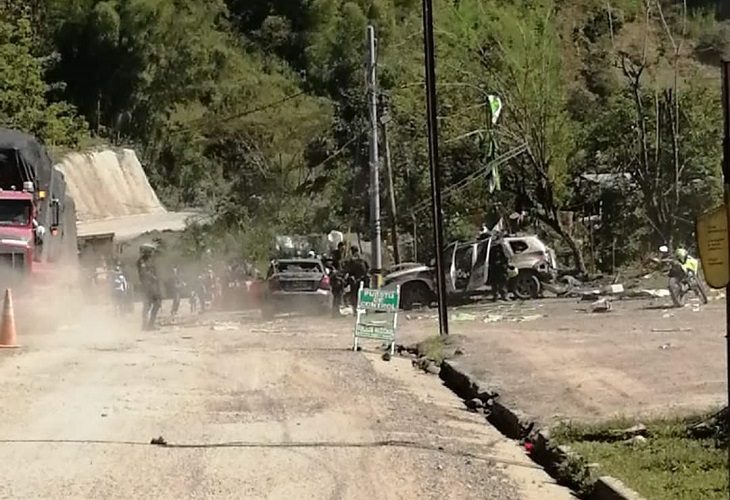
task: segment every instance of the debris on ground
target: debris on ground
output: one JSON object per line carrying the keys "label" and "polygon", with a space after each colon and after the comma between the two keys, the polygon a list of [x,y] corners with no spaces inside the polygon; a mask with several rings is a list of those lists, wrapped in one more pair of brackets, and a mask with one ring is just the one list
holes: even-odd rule
{"label": "debris on ground", "polygon": [[622,429],[611,429],[585,434],[582,439],[586,441],[612,442],[627,441],[638,436],[646,438],[649,434],[647,427],[643,424],[640,423],[630,427]]}
{"label": "debris on ground", "polygon": [[504,317],[503,315],[493,314],[488,314],[487,316],[483,318],[483,322],[486,323],[492,323],[501,321],[505,318]]}
{"label": "debris on ground", "polygon": [[639,446],[647,443],[648,439],[642,435],[636,435],[624,441],[625,444],[633,446]]}
{"label": "debris on ground", "polygon": [[153,445],[166,446],[167,444],[166,440],[161,436],[154,438],[149,443]]}
{"label": "debris on ground", "polygon": [[388,353],[387,350],[382,356],[382,360],[386,361],[386,362],[391,360],[391,356],[389,351]]}
{"label": "debris on ground", "polygon": [[692,424],[687,427],[687,432],[689,436],[698,439],[715,438],[717,446],[724,446],[730,436],[730,429],[728,426],[728,415],[730,408],[726,406],[721,410],[702,421]]}
{"label": "debris on ground", "polygon": [[473,398],[469,400],[464,401],[467,408],[471,411],[476,411],[482,408],[484,408],[484,404],[482,400],[478,398]]}
{"label": "debris on ground", "polygon": [[589,311],[592,313],[601,313],[610,312],[612,309],[612,305],[610,300],[606,298],[602,298],[597,300],[590,305]]}
{"label": "debris on ground", "polygon": [[235,331],[240,329],[240,325],[236,323],[228,322],[214,322],[210,329],[214,331]]}
{"label": "debris on ground", "polygon": [[346,307],[341,307],[339,308],[339,312],[341,316],[353,316],[354,314],[354,308],[351,306],[344,306]]}
{"label": "debris on ground", "polygon": [[529,315],[516,318],[515,321],[520,322],[528,322],[537,320],[542,318],[546,316],[541,314],[536,314],[534,315]]}
{"label": "debris on ground", "polygon": [[638,291],[638,296],[642,297],[651,298],[666,298],[671,296],[669,290],[665,289],[643,289]]}
{"label": "debris on ground", "polygon": [[656,333],[680,333],[691,332],[694,330],[691,328],[653,328],[652,327],[651,332]]}
{"label": "debris on ground", "polygon": [[452,314],[450,318],[451,321],[473,321],[477,319],[477,316],[470,313],[459,312]]}
{"label": "debris on ground", "polygon": [[422,357],[412,361],[412,365],[428,373],[435,374],[440,374],[440,368],[435,362],[431,360],[426,357]]}
{"label": "debris on ground", "polygon": [[667,349],[671,348],[671,343],[665,343],[660,346],[659,349],[663,350],[667,350]]}

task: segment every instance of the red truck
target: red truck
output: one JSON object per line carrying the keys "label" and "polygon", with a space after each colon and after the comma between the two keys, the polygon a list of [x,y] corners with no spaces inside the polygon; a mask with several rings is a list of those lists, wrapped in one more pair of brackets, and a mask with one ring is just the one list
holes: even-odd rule
{"label": "red truck", "polygon": [[63,173],[54,167],[43,145],[33,136],[14,130],[0,129],[0,287],[11,286],[19,282],[27,282],[26,278],[41,275],[46,264],[67,257],[76,258],[76,247],[75,212],[73,201],[67,193]]}

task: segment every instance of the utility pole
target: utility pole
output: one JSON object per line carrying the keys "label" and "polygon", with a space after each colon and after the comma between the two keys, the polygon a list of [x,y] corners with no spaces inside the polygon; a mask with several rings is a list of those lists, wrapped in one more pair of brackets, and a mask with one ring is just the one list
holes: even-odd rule
{"label": "utility pole", "polygon": [[388,137],[388,126],[390,119],[389,107],[386,105],[384,108],[385,110],[381,118],[383,138],[383,142],[385,150],[385,163],[388,182],[388,189],[390,209],[390,223],[391,241],[393,248],[393,253],[395,264],[400,264],[400,259],[397,220],[397,210],[395,196],[395,192],[391,161],[391,155]]}
{"label": "utility pole", "polygon": [[441,204],[441,184],[439,160],[436,85],[435,56],[433,24],[433,9],[432,0],[423,0],[423,22],[424,44],[425,74],[427,105],[429,156],[430,173],[431,177],[433,229],[437,280],[439,323],[440,336],[447,336],[449,332],[448,327],[448,315],[445,279],[445,268],[443,256],[444,249],[443,240],[443,218]]}
{"label": "utility pole", "polygon": [[382,266],[381,231],[380,207],[379,172],[378,127],[377,106],[378,102],[376,62],[376,40],[374,26],[367,26],[368,55],[367,74],[368,98],[371,130],[369,140],[369,156],[370,178],[369,194],[370,204],[371,244],[372,248],[371,257],[371,270],[374,280],[374,288],[381,288]]}

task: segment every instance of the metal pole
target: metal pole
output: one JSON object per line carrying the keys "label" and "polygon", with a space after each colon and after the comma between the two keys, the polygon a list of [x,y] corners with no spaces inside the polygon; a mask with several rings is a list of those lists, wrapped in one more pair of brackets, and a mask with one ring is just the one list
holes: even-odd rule
{"label": "metal pole", "polygon": [[433,26],[433,9],[432,0],[423,0],[423,20],[424,42],[425,75],[427,106],[429,157],[431,179],[433,228],[437,281],[439,320],[439,327],[440,335],[444,336],[448,335],[448,315],[445,279],[445,268],[443,258],[443,230],[441,202],[441,185],[439,161],[436,85],[435,56]]}
{"label": "metal pole", "polygon": [[388,125],[390,121],[389,115],[385,114],[382,118],[382,124],[383,140],[385,151],[384,157],[388,182],[388,188],[390,211],[390,223],[391,241],[393,248],[393,255],[395,264],[400,264],[400,255],[398,242],[397,211],[395,196],[395,190],[392,171],[390,147],[388,137]]}
{"label": "metal pole", "polygon": [[[723,172],[724,196],[726,211],[730,205],[730,61],[722,61],[722,78],[723,86],[722,99],[724,114],[723,160]],[[727,376],[728,404],[730,407],[730,282],[726,287],[726,295],[725,299],[726,313],[726,354]],[[730,408],[726,413],[726,428],[730,430]],[[730,478],[730,441],[728,447],[728,473]]]}
{"label": "metal pole", "polygon": [[371,127],[369,143],[370,189],[369,187],[372,254],[371,259],[371,272],[374,277],[374,288],[380,288],[381,284],[382,264],[380,205],[379,174],[378,131],[377,104],[378,96],[376,70],[376,40],[374,26],[368,26],[367,30],[368,52],[368,65],[367,69],[368,97]]}

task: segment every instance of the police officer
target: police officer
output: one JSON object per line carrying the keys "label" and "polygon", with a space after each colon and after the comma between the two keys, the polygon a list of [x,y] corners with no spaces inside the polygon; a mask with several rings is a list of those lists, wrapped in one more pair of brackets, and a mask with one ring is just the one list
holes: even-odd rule
{"label": "police officer", "polygon": [[156,251],[156,247],[152,245],[147,244],[140,246],[140,256],[137,262],[137,268],[143,294],[143,307],[142,314],[143,319],[142,330],[152,330],[156,328],[155,325],[156,318],[161,306],[162,297],[159,277],[154,259],[154,255]]}

